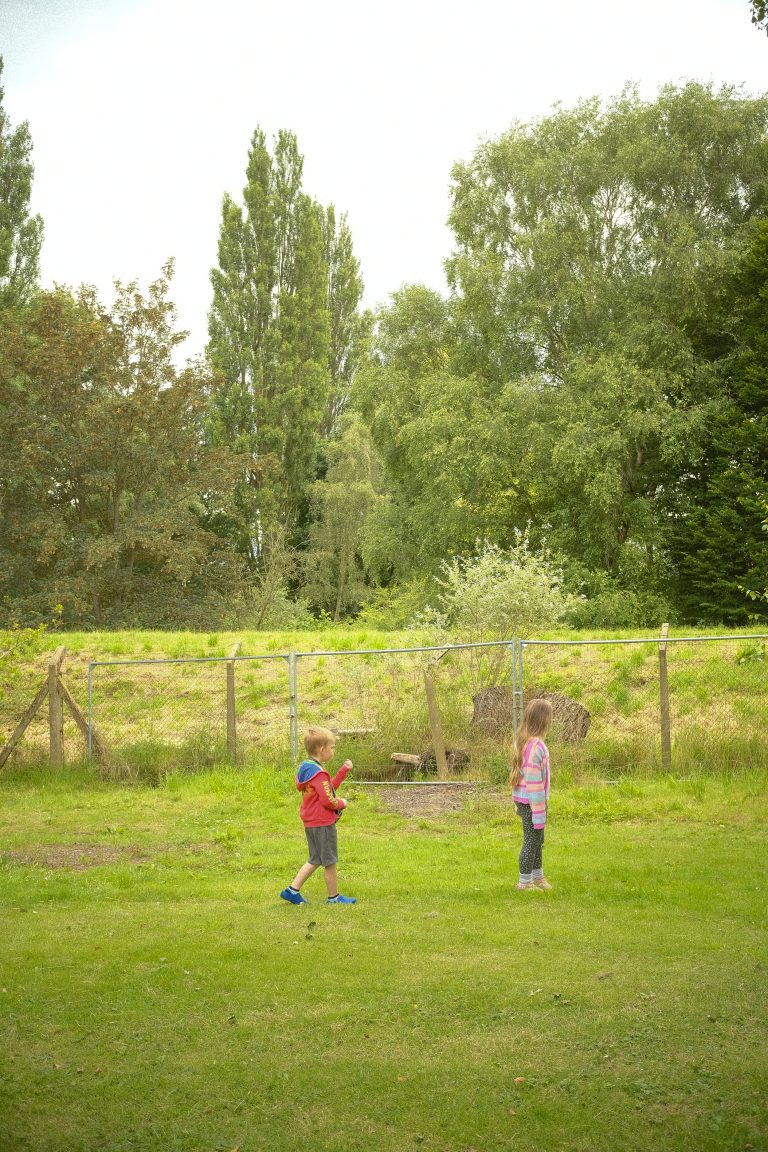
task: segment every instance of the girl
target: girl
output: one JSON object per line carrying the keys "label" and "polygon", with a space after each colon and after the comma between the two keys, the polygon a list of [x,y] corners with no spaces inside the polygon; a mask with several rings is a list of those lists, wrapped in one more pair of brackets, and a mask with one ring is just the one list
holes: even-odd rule
{"label": "girl", "polygon": [[544,740],[552,720],[552,707],[548,700],[536,698],[530,701],[525,708],[520,729],[517,735],[509,778],[517,813],[523,820],[523,842],[519,858],[519,880],[516,890],[548,889],[552,887],[544,877],[542,865],[542,852],[550,781],[549,754]]}

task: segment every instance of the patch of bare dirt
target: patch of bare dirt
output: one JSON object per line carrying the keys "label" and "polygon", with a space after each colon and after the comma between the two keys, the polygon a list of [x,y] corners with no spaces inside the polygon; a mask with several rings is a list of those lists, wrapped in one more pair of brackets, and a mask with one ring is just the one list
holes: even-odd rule
{"label": "patch of bare dirt", "polygon": [[68,845],[45,845],[30,849],[6,850],[1,854],[2,858],[16,864],[37,866],[52,870],[65,869],[76,871],[83,871],[96,866],[113,863],[123,860],[136,861],[147,858],[145,853],[135,847],[124,847],[109,845],[78,844]]}
{"label": "patch of bare dirt", "polygon": [[[79,844],[42,845],[38,847],[0,851],[0,859],[18,865],[25,865],[55,870],[84,871],[93,867],[121,862],[136,863],[149,860],[154,856],[177,849],[164,845],[149,852],[135,845]],[[179,849],[186,854],[198,855],[210,850],[210,845],[192,844]]]}
{"label": "patch of bare dirt", "polygon": [[369,785],[366,790],[371,794],[375,794],[387,808],[407,817],[430,817],[463,810],[468,800],[477,795],[489,796],[487,789],[472,783],[454,783],[442,785],[438,783],[421,784],[415,783],[401,786],[383,786]]}

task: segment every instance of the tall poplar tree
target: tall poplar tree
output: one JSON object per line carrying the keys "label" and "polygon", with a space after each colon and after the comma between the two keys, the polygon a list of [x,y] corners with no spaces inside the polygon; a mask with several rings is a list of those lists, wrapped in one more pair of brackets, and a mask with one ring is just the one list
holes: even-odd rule
{"label": "tall poplar tree", "polygon": [[212,441],[230,446],[244,461],[237,497],[239,521],[230,521],[225,530],[237,536],[241,550],[252,562],[259,563],[265,534],[277,523],[295,525],[305,508],[310,487],[316,477],[322,440],[345,396],[345,373],[353,358],[354,318],[362,288],[344,220],[337,232],[334,215],[301,191],[303,160],[292,132],[279,131],[271,155],[263,131],[256,129],[250,146],[242,206],[224,196],[218,251],[218,267],[212,270],[213,303],[209,318],[209,358],[226,382],[213,405],[210,424]]}
{"label": "tall poplar tree", "polygon": [[[31,160],[32,142],[26,121],[13,129],[3,105],[4,91],[0,85],[0,306],[27,302],[36,287],[39,275],[39,259],[44,223],[39,215],[29,215],[33,172]],[[0,55],[0,79],[3,71],[3,60]]]}
{"label": "tall poplar tree", "polygon": [[327,269],[327,304],[330,326],[330,366],[331,384],[323,430],[328,437],[338,430],[338,420],[349,404],[352,381],[360,364],[363,342],[370,326],[369,317],[360,314],[359,307],[363,289],[359,263],[354,254],[351,235],[346,216],[342,215],[337,224],[335,209],[332,205],[326,209],[324,230],[325,254]]}

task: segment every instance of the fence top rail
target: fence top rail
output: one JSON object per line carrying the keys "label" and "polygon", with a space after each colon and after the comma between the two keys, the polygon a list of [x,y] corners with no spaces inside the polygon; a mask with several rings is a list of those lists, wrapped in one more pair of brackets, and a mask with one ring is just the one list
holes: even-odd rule
{"label": "fence top rail", "polygon": [[[570,646],[601,645],[658,644],[661,638],[658,636],[643,638],[576,640],[520,640],[521,647],[536,646]],[[721,641],[768,640],[768,634],[741,634],[737,635],[695,636],[681,637],[663,636],[663,643],[693,643]]]}
{"label": "fence top rail", "polygon": [[512,648],[516,642],[513,638],[509,640],[451,644],[395,648],[349,650],[350,649],[321,651],[300,652],[294,653],[295,659],[311,656],[339,656],[399,654],[431,652],[447,652],[459,650],[498,647]]}
{"label": "fence top rail", "polygon": [[[258,654],[216,657],[189,657],[90,661],[88,667],[172,664],[245,662],[254,661],[287,661],[309,657],[324,657],[397,654],[439,652],[487,648],[511,648],[518,642],[522,647],[541,646],[561,646],[658,644],[659,636],[639,638],[560,640],[554,639],[540,640],[530,639],[493,641],[409,647],[366,649],[313,650],[292,653]],[[715,641],[756,640],[768,641],[768,633],[756,634],[676,637],[665,636],[666,643],[694,643]]]}
{"label": "fence top rail", "polygon": [[288,654],[271,654],[269,655],[233,656],[217,657],[203,657],[159,658],[150,659],[89,661],[88,669],[103,666],[138,665],[176,664],[201,663],[225,663],[262,660],[289,660]]}
{"label": "fence top rail", "polygon": [[311,651],[290,653],[241,655],[237,656],[162,658],[90,661],[88,667],[135,665],[244,662],[258,660],[287,660],[313,656],[341,656],[399,654],[415,652],[445,652],[463,649],[471,649],[495,647],[505,647],[510,648],[515,644],[513,640],[456,644],[446,644],[429,646],[375,649]]}

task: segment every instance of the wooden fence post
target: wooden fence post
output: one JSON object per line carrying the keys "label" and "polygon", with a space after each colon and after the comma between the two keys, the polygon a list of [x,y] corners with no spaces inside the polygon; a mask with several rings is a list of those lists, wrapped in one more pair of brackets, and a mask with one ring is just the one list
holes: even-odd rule
{"label": "wooden fence post", "polygon": [[50,762],[52,767],[62,767],[64,760],[64,738],[63,734],[64,702],[59,685],[60,670],[66,650],[63,646],[57,649],[48,666],[49,727],[50,741]]}
{"label": "wooden fence post", "polygon": [[239,653],[242,644],[238,640],[230,653],[226,668],[227,692],[227,742],[229,759],[234,763],[237,755],[235,698],[235,666],[234,659]]}
{"label": "wooden fence post", "polygon": [[668,770],[671,766],[671,741],[668,678],[667,665],[667,642],[669,627],[669,623],[664,623],[661,627],[659,647],[660,718],[661,736],[661,755],[663,767]]}
{"label": "wooden fence post", "polygon": [[441,720],[434,682],[431,669],[425,669],[424,678],[432,740],[436,761],[438,778],[446,779],[448,775],[447,761]]}

